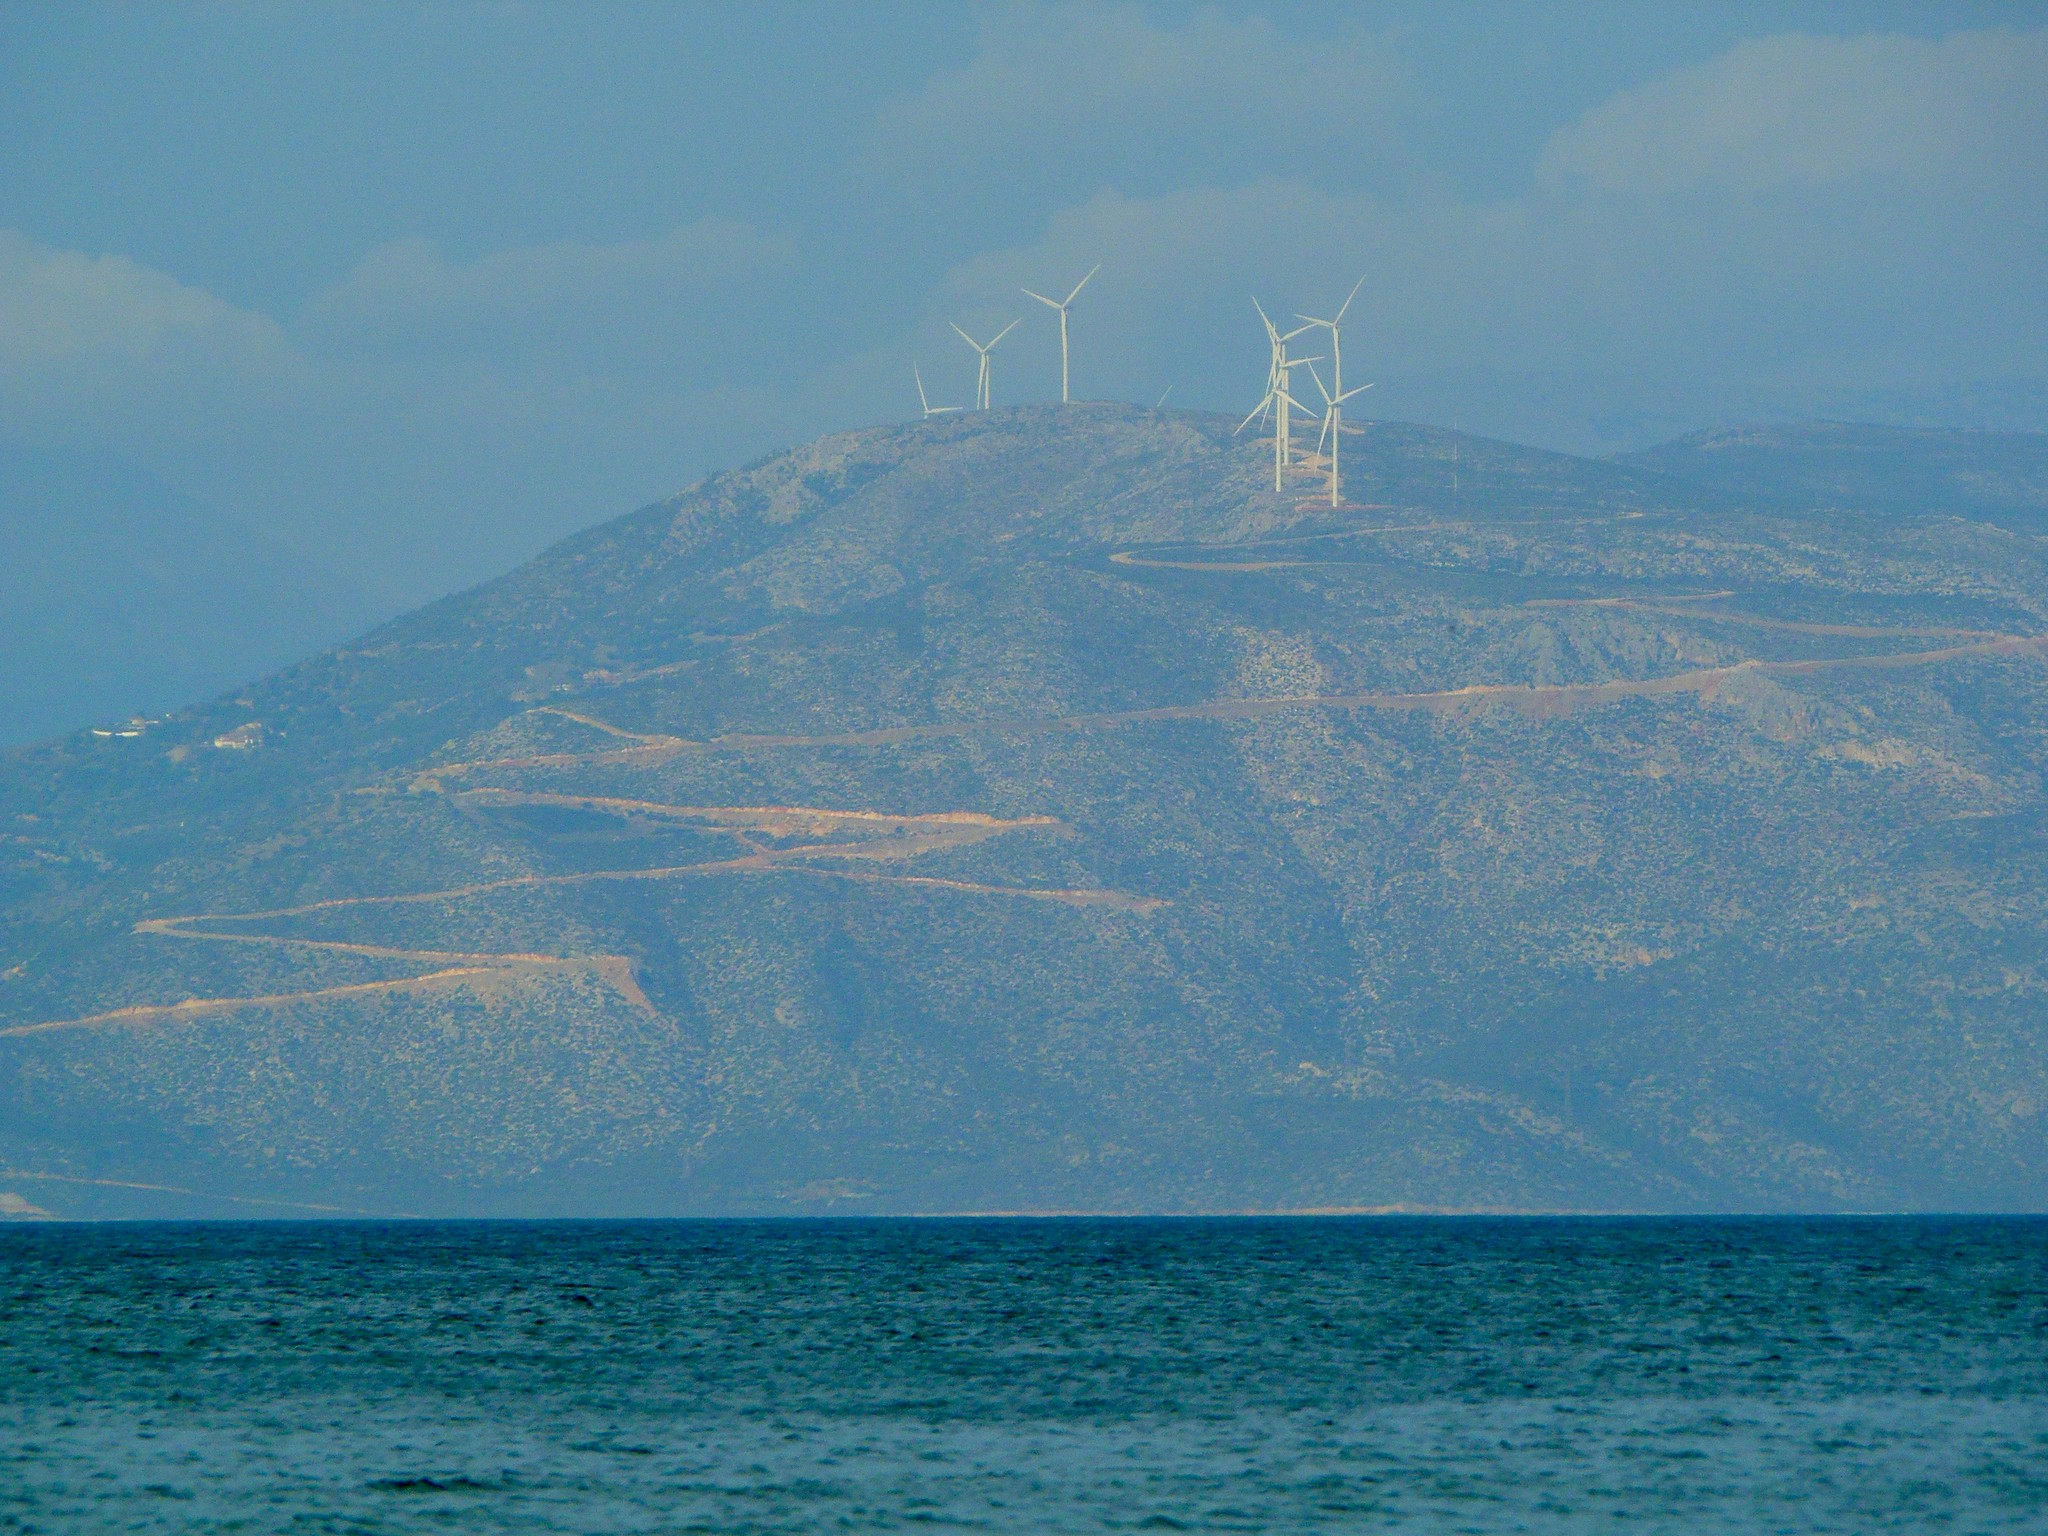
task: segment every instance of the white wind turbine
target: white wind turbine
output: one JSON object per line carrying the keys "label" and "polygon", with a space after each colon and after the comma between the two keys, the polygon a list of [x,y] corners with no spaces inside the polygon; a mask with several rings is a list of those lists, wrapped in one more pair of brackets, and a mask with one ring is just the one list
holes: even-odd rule
{"label": "white wind turbine", "polygon": [[952,328],[978,353],[979,361],[976,395],[976,408],[985,411],[990,409],[990,352],[1021,320],[1014,320],[985,344],[979,343],[955,323]]}
{"label": "white wind turbine", "polygon": [[924,419],[929,419],[936,415],[959,411],[961,407],[950,405],[932,405],[929,401],[921,379],[921,372],[914,362],[913,369]]}
{"label": "white wind turbine", "polygon": [[1318,439],[1317,452],[1321,451],[1325,439],[1329,444],[1329,482],[1331,506],[1336,507],[1341,504],[1339,459],[1341,435],[1347,431],[1356,433],[1361,429],[1344,427],[1341,414],[1343,402],[1373,387],[1371,383],[1335,395],[1326,387],[1311,362],[1310,372],[1325,403],[1322,431]]}
{"label": "white wind turbine", "polygon": [[1329,330],[1332,338],[1333,386],[1338,393],[1342,393],[1340,328],[1343,318],[1366,278],[1361,276],[1331,320],[1298,313],[1297,318],[1307,323],[1306,327],[1321,327]]}
{"label": "white wind turbine", "polygon": [[1341,325],[1343,318],[1365,279],[1362,275],[1333,317],[1328,320],[1298,313],[1297,318],[1307,322],[1306,327],[1320,327],[1328,330],[1331,335],[1333,372],[1332,386],[1326,388],[1317,373],[1314,380],[1325,401],[1322,435],[1317,443],[1319,453],[1324,439],[1330,440],[1330,479],[1331,505],[1336,506],[1340,501],[1338,458],[1340,438],[1343,432],[1341,408],[1344,401],[1374,386],[1370,384],[1346,391],[1343,386],[1341,367]]}
{"label": "white wind turbine", "polygon": [[1267,332],[1271,349],[1266,395],[1235,431],[1240,432],[1270,409],[1275,413],[1275,491],[1282,489],[1282,469],[1292,463],[1291,440],[1291,411],[1310,409],[1293,398],[1289,389],[1291,367],[1314,359],[1289,358],[1285,344],[1314,327],[1305,325],[1287,333],[1279,332],[1255,297],[1253,301]]}
{"label": "white wind turbine", "polygon": [[1028,289],[1020,290],[1028,296],[1056,310],[1059,316],[1062,366],[1062,403],[1070,403],[1068,341],[1068,308],[1088,282],[1100,268],[1099,263],[1077,283],[1064,300],[1057,301]]}

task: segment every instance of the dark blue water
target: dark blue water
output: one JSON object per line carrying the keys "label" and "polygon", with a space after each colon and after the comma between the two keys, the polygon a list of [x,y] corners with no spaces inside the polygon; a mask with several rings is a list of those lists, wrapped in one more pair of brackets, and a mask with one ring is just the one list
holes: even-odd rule
{"label": "dark blue water", "polygon": [[1332,1221],[38,1227],[0,1232],[0,1530],[764,1532],[942,1527],[1000,1531],[2048,1531],[2048,1222],[1901,1219],[1861,1221]]}

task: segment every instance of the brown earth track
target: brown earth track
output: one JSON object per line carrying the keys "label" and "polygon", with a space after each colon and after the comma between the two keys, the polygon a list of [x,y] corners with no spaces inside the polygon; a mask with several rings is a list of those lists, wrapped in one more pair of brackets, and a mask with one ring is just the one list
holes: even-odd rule
{"label": "brown earth track", "polygon": [[[592,971],[645,1013],[657,1012],[636,981],[629,957],[609,954],[558,956],[527,952],[472,952],[405,948],[276,934],[214,931],[203,925],[282,921],[350,908],[450,902],[511,889],[727,875],[795,874],[868,883],[913,886],[1145,913],[1165,904],[1155,899],[1107,890],[1026,887],[832,868],[814,861],[905,861],[1013,832],[1062,829],[1063,823],[1046,816],[1003,819],[972,812],[901,814],[802,807],[711,807],[489,788],[464,792],[457,800],[561,805],[708,823],[714,830],[742,838],[751,851],[733,858],[662,867],[516,876],[430,891],[330,898],[283,908],[145,919],[134,925],[137,935],[282,947],[436,965],[419,975],[282,993],[185,999],[177,1003],[127,1006],[84,1016],[0,1028],[0,1039],[64,1029],[176,1022],[244,1009],[272,1009],[337,999],[499,983],[556,970]],[[859,840],[764,848],[746,835],[786,836],[849,828],[878,834]],[[601,721],[583,721],[611,735],[629,735]]]}
{"label": "brown earth track", "polygon": [[2026,638],[2005,635],[2001,632],[1944,627],[1876,626],[1820,623],[1780,619],[1684,606],[1724,599],[1736,594],[1727,591],[1665,598],[1610,597],[1531,600],[1517,606],[1521,609],[1603,607],[1668,614],[1712,622],[1831,638],[2000,640]]}
{"label": "brown earth track", "polygon": [[1256,718],[1293,709],[1338,709],[1421,710],[1445,714],[1497,703],[1546,717],[1629,698],[1707,692],[1740,675],[1808,675],[1832,670],[1930,665],[1977,656],[2041,653],[2048,644],[2048,636],[1997,636],[1989,640],[1937,650],[1787,661],[1752,660],[1655,678],[1559,685],[1475,684],[1448,690],[1405,693],[1379,692],[1251,698],[1066,716],[916,725],[813,735],[731,734],[689,746],[692,751],[742,751],[799,748],[875,746],[975,734],[1026,734],[1115,728],[1168,721]]}
{"label": "brown earth track", "polygon": [[[282,946],[433,964],[437,968],[415,976],[288,993],[133,1006],[76,1018],[0,1028],[0,1038],[66,1028],[173,1020],[247,1008],[274,1008],[341,997],[477,984],[568,968],[595,971],[639,1008],[653,1012],[625,957],[416,950],[278,935],[206,931],[198,925],[285,920],[350,907],[448,902],[510,889],[710,876],[790,873],[868,883],[917,886],[1147,913],[1166,904],[1155,898],[1108,890],[1019,887],[832,867],[819,861],[905,861],[1013,832],[1061,827],[1051,816],[1002,819],[971,811],[903,814],[808,807],[731,807],[674,805],[635,799],[482,786],[449,794],[454,804],[567,806],[635,818],[693,822],[741,839],[750,851],[732,858],[663,867],[516,876],[432,891],[337,898],[268,911],[147,919],[135,925],[138,935]],[[1963,630],[1808,624],[1697,608],[1733,594],[1716,592],[1657,598],[1536,599],[1522,608],[1612,606],[1840,638],[1957,638],[1967,643],[1936,650],[1783,661],[1750,660],[1661,677],[1561,685],[1475,684],[1449,690],[1249,698],[1055,717],[950,722],[809,735],[731,733],[700,742],[664,733],[638,732],[557,705],[534,708],[631,745],[585,753],[561,752],[443,764],[414,776],[413,790],[448,794],[443,779],[492,770],[609,766],[698,753],[879,746],[966,736],[1114,729],[1162,722],[1249,719],[1300,709],[1420,710],[1444,714],[1501,704],[1543,718],[1638,697],[1707,694],[1740,675],[1810,675],[1838,669],[1892,669],[1998,655],[2043,654],[2048,638]],[[765,848],[754,839],[849,832],[874,834],[854,840]]]}
{"label": "brown earth track", "polygon": [[418,976],[282,993],[212,998],[188,998],[174,1004],[129,1006],[84,1016],[0,1028],[0,1038],[20,1037],[66,1029],[185,1021],[209,1015],[258,1008],[271,1009],[349,997],[442,989],[455,984],[522,974],[543,967],[506,964],[457,967],[434,971]]}
{"label": "brown earth track", "polygon": [[[425,770],[412,781],[416,790],[439,791],[443,777],[490,769],[522,769],[664,761],[678,755],[814,748],[882,746],[973,735],[1019,735],[1115,728],[1165,721],[1249,718],[1297,708],[1455,711],[1496,703],[1547,716],[1630,697],[1706,692],[1738,674],[1797,675],[1844,669],[1932,665],[1974,656],[2040,652],[2048,637],[1992,634],[1968,644],[1935,650],[1782,661],[1750,660],[1656,678],[1559,685],[1475,684],[1449,690],[1289,696],[1228,700],[1072,715],[932,723],[817,734],[727,733],[701,742],[678,737],[639,736],[644,745],[592,754],[555,753],[445,765]],[[1744,615],[1698,615],[1799,632],[1866,638],[1979,635],[1978,631],[1890,630],[1859,626],[1811,626]],[[1570,599],[1553,603],[1613,603],[1607,599]]]}
{"label": "brown earth track", "polygon": [[[1332,560],[1273,560],[1201,561],[1158,558],[1158,554],[1167,550],[1250,549],[1403,533],[1459,530],[1481,532],[1494,528],[1539,526],[1549,528],[1600,526],[1640,519],[1641,513],[1630,513],[1613,517],[1497,520],[1453,519],[1412,524],[1363,526],[1305,534],[1268,536],[1240,545],[1162,545],[1152,554],[1134,550],[1115,551],[1108,556],[1109,563],[1137,568],[1240,573],[1279,569],[1300,569],[1361,563]],[[1320,504],[1310,504],[1313,510],[1322,511]]]}

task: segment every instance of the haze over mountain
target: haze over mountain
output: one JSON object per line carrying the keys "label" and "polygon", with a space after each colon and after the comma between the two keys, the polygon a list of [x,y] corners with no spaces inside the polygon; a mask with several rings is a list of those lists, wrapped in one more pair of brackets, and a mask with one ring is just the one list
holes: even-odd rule
{"label": "haze over mountain", "polygon": [[347,636],[370,619],[369,603],[347,584],[278,542],[217,513],[132,465],[85,451],[0,449],[0,728],[0,746],[32,741],[84,725],[165,711],[258,676]]}
{"label": "haze over mountain", "polygon": [[1705,438],[1620,463],[1580,459],[1423,427],[1376,423],[1347,445],[1348,503],[1332,510],[1306,468],[1273,491],[1270,450],[1212,415],[1094,405],[1022,408],[828,436],[574,537],[520,569],[131,739],[79,736],[0,757],[0,1187],[58,1213],[458,1212],[2037,1207],[2047,1171],[2048,573],[2036,515],[2042,441],[1817,428]]}
{"label": "haze over mountain", "polygon": [[1881,514],[1951,514],[2032,534],[2048,534],[2048,436],[2039,433],[1915,429],[1842,422],[1808,422],[1704,431],[1626,457],[1624,462],[1691,480],[1756,502]]}

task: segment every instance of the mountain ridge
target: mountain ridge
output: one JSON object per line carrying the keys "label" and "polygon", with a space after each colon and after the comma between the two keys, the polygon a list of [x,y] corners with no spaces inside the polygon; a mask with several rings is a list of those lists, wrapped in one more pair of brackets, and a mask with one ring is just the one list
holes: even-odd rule
{"label": "mountain ridge", "polygon": [[[564,541],[532,563],[128,743],[73,741],[9,756],[0,1023],[0,1159],[44,1205],[129,1199],[65,1179],[127,1180],[250,1199],[446,1213],[1045,1209],[1698,1209],[2037,1203],[2044,1158],[2035,939],[2042,923],[2039,561],[1999,530],[1793,509],[1648,470],[1375,423],[1347,455],[1353,503],[1332,513],[1305,472],[1274,494],[1269,453],[1211,416],[1094,406],[1029,408],[824,438]],[[1929,999],[1971,1039],[1929,1029]]]}

